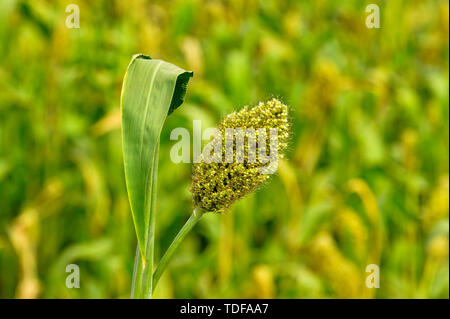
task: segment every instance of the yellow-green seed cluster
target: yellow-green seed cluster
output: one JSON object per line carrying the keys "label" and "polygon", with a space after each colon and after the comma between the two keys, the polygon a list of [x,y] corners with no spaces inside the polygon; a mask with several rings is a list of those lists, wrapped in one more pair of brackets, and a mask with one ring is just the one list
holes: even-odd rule
{"label": "yellow-green seed cluster", "polygon": [[[234,112],[226,116],[218,127],[218,134],[214,138],[213,142],[220,138],[222,142],[222,163],[213,162],[206,163],[202,154],[199,164],[195,164],[191,189],[195,206],[211,212],[222,212],[235,201],[252,191],[269,179],[270,175],[261,173],[260,167],[268,165],[259,159],[259,148],[265,149],[267,155],[270,154],[270,142],[273,137],[270,133],[270,128],[278,129],[278,159],[283,157],[283,151],[287,148],[290,129],[288,117],[288,108],[277,99],[273,99],[265,103],[261,103],[250,109],[246,106],[238,112]],[[251,128],[256,130],[256,162],[249,161],[249,155],[254,150],[250,148],[248,138],[245,138],[244,151],[244,160],[240,163],[236,161],[236,140],[233,141],[233,163],[225,163],[226,128],[241,128],[245,130]],[[258,143],[258,129],[266,129],[266,139],[265,148]]]}

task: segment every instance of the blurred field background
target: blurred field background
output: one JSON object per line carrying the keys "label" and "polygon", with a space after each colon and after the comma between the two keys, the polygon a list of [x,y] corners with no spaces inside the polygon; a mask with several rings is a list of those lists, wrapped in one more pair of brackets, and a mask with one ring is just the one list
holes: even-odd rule
{"label": "blurred field background", "polygon": [[[278,97],[291,107],[294,134],[287,159],[267,186],[236,204],[226,215],[207,215],[185,240],[158,286],[156,298],[449,298],[449,1],[283,1],[265,0],[231,1],[195,0],[35,1],[1,0],[0,11],[0,298],[129,298],[136,241],[124,181],[121,147],[119,100],[123,76],[133,53],[144,53],[195,72],[187,91],[186,103],[169,117],[162,135],[158,181],[157,260],[190,213],[192,206],[189,192],[191,165],[171,163],[169,131],[179,126],[191,130],[193,119],[201,119],[203,128],[215,126],[224,115],[247,104]],[[81,289],[66,289],[66,264],[79,264],[81,272]],[[370,2],[380,5],[381,29],[367,29],[365,8]],[[380,264],[380,289],[365,289],[366,264]],[[67,29],[65,7],[72,2],[80,6],[80,29]]]}

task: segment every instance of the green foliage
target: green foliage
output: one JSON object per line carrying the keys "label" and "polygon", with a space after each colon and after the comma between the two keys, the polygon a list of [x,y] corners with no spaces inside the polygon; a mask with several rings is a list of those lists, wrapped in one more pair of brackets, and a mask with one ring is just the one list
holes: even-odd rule
{"label": "green foliage", "polygon": [[[153,167],[158,160],[157,153],[160,135],[166,116],[181,104],[182,98],[178,95],[185,95],[181,88],[187,84],[182,82],[177,86],[177,78],[186,72],[168,63],[158,60],[152,60],[138,56],[133,58],[125,76],[122,93],[122,131],[125,174],[132,212],[141,253],[144,255],[148,232],[146,231],[148,227],[151,202],[151,196],[153,189],[152,176],[157,175]],[[171,103],[177,100],[181,101]]]}
{"label": "green foliage", "polygon": [[[136,257],[136,266],[140,265],[136,270],[137,280],[133,289],[153,291],[151,278],[153,273],[156,212],[156,188],[158,171],[160,135],[166,117],[182,104],[186,89],[187,83],[192,74],[162,60],[153,60],[143,55],[135,55],[132,59],[125,75],[121,97],[122,133],[124,165],[126,185],[138,242],[139,251]],[[147,282],[150,286],[146,287]]]}
{"label": "green foliage", "polygon": [[[195,72],[183,105],[167,118],[161,133],[160,158],[168,158],[175,141],[170,140],[171,129],[178,127],[192,128],[192,119],[201,119],[203,128],[216,126],[226,113],[276,97],[290,107],[294,134],[286,156],[279,166],[277,175],[266,186],[232,206],[227,215],[206,214],[181,245],[155,290],[155,297],[248,297],[313,298],[345,297],[408,298],[448,298],[449,128],[449,18],[448,1],[379,1],[381,29],[366,29],[364,1],[226,1],[184,0],[77,1],[80,7],[80,29],[68,29],[65,25],[67,1],[41,1],[9,0],[0,3],[0,297],[61,298],[129,297],[136,245],[136,238],[127,196],[122,154],[120,99],[123,76],[132,55],[141,52]],[[162,160],[159,165],[155,262],[157,262],[192,210],[191,165]],[[379,263],[381,274],[380,289],[364,289],[365,265]],[[65,288],[65,267],[69,262],[80,265],[80,289]]]}

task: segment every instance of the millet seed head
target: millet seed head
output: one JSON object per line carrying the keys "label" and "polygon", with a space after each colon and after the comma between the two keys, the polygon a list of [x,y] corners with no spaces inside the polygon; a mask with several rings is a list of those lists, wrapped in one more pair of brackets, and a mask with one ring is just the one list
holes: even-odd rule
{"label": "millet seed head", "polygon": [[[287,148],[290,131],[290,125],[288,117],[288,108],[277,99],[273,99],[265,103],[261,102],[252,108],[245,107],[238,112],[234,112],[226,116],[219,125],[217,133],[213,138],[213,143],[219,142],[221,146],[221,161],[206,162],[203,153],[199,163],[194,165],[191,190],[193,194],[194,206],[210,212],[222,212],[234,202],[254,190],[269,179],[270,175],[261,173],[261,168],[268,165],[259,154],[261,148],[266,155],[271,154],[270,146],[275,145],[277,149],[275,161],[283,157],[283,151]],[[256,146],[256,152],[254,147],[250,147],[250,138],[246,135],[244,144],[243,161],[236,160],[236,139],[231,136],[233,144],[233,162],[226,160],[225,156],[226,140],[230,137],[230,133],[228,129],[254,129],[256,132],[254,141]],[[260,128],[266,132],[266,142],[261,144],[258,136],[262,136]],[[270,129],[277,129],[278,140],[274,139]]]}

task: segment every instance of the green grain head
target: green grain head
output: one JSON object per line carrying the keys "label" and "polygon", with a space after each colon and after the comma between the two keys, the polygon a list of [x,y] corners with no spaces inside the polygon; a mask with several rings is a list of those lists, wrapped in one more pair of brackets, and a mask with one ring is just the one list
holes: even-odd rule
{"label": "green grain head", "polygon": [[[288,108],[277,99],[273,99],[265,103],[261,102],[252,108],[245,107],[238,112],[234,112],[226,116],[219,125],[211,143],[218,143],[222,151],[220,155],[222,161],[215,161],[209,162],[205,160],[205,152],[201,155],[199,163],[195,164],[193,174],[191,190],[193,194],[194,206],[210,212],[222,212],[234,202],[254,190],[269,179],[271,174],[262,173],[262,168],[268,166],[260,152],[267,155],[275,154],[275,162],[283,157],[283,151],[287,148],[290,131],[290,126],[288,118]],[[230,129],[240,130],[255,129],[255,140],[248,136],[244,136],[244,147],[238,151],[236,145],[237,137],[230,135]],[[232,154],[233,161],[226,160],[226,152],[227,139],[232,141]],[[266,132],[265,144],[260,142],[265,140],[261,129]],[[272,133],[274,128],[277,132],[277,138]],[[276,152],[271,153],[272,149],[275,145]],[[256,149],[252,147],[249,145],[256,145]],[[240,153],[240,160],[236,160]]]}

